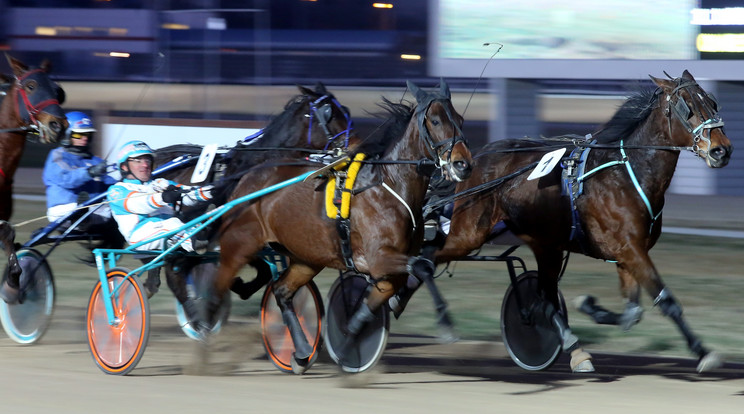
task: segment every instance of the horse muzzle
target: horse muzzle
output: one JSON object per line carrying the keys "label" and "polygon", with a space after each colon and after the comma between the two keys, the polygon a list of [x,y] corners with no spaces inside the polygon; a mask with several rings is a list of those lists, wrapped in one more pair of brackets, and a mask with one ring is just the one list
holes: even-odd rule
{"label": "horse muzzle", "polygon": [[470,163],[464,160],[454,160],[456,161],[451,161],[443,165],[443,174],[446,179],[456,182],[460,182],[465,180],[470,177],[472,171],[472,167]]}
{"label": "horse muzzle", "polygon": [[733,150],[733,146],[729,145],[725,146],[717,146],[709,150],[706,157],[706,162],[710,168],[719,168],[723,167],[727,165],[730,159],[731,154]]}

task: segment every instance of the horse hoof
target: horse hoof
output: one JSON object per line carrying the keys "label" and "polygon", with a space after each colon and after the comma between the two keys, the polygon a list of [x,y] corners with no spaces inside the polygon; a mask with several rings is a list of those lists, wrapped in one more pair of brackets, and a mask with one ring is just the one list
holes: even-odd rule
{"label": "horse hoof", "polygon": [[584,304],[588,301],[590,301],[592,305],[594,303],[594,299],[592,296],[588,295],[582,295],[577,297],[571,302],[576,310],[582,311],[582,308]]}
{"label": "horse hoof", "polygon": [[438,342],[444,344],[452,344],[458,342],[460,339],[460,337],[456,331],[452,326],[439,326],[438,333]]}
{"label": "horse hoof", "polygon": [[297,375],[302,375],[306,372],[309,367],[309,358],[305,358],[299,359],[295,357],[295,354],[293,354],[290,364],[292,369],[292,372]]}
{"label": "horse hoof", "polygon": [[8,280],[7,282],[7,278],[0,287],[0,296],[6,303],[10,304],[14,304],[18,302],[19,298],[19,288],[15,288],[10,286]]}
{"label": "horse hoof", "polygon": [[594,372],[595,370],[591,361],[592,357],[588,352],[581,350],[576,350],[572,352],[570,364],[573,373],[587,373]]}
{"label": "horse hoof", "polygon": [[702,373],[711,371],[721,367],[724,361],[721,355],[714,351],[711,351],[703,357],[700,360],[697,366],[697,372]]}

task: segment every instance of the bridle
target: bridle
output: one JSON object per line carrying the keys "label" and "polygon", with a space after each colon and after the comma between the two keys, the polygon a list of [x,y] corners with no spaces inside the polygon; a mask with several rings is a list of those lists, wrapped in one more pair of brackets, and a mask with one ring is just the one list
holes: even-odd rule
{"label": "bridle", "polygon": [[[459,126],[455,121],[449,106],[444,103],[450,99],[441,96],[431,95],[429,99],[419,103],[415,111],[416,113],[420,138],[425,142],[429,154],[435,161],[437,168],[441,168],[451,163],[451,157],[454,146],[461,142],[467,143],[463,133]],[[454,136],[438,142],[434,142],[426,125],[427,112],[432,103],[438,100],[442,105],[455,132]]]}
{"label": "bridle", "polygon": [[[61,110],[59,100],[54,96],[50,96],[49,93],[36,93],[35,96],[29,97],[23,85],[30,81],[35,81],[39,87],[38,91],[48,90],[52,92],[51,81],[47,78],[45,70],[39,69],[32,69],[21,76],[15,78],[15,89],[17,96],[17,111],[24,125],[14,128],[2,129],[0,132],[38,132],[40,122],[37,117],[38,113],[45,112],[45,109],[51,106],[56,106],[59,113],[50,113],[56,117],[64,118],[64,114]],[[47,89],[43,86],[49,86]]]}
{"label": "bridle", "polygon": [[[323,150],[328,150],[332,143],[338,138],[343,135],[344,137],[343,148],[348,148],[350,134],[353,130],[353,124],[348,109],[340,104],[332,95],[324,95],[309,102],[311,112],[305,116],[309,118],[307,142],[310,147],[312,140],[312,134],[313,120],[316,119],[326,135],[327,142]],[[337,134],[333,134],[328,127],[333,117],[333,105],[343,113],[346,120],[346,128]]]}
{"label": "bridle", "polygon": [[[694,128],[690,124],[688,120],[692,111],[680,94],[681,90],[686,90],[692,98],[693,92],[688,89],[699,85],[694,81],[690,81],[682,79],[677,79],[678,84],[665,99],[668,105],[665,112],[667,116],[670,137],[672,132],[672,117],[678,120],[687,131],[693,135],[693,145],[687,148],[699,157],[705,159],[708,155],[708,151],[700,148],[699,144],[701,140],[707,144],[707,148],[711,148],[710,131],[705,137],[705,131],[723,127],[724,123],[722,119],[718,114],[718,105],[717,101],[713,95],[706,92],[706,96],[697,93],[702,103],[702,109],[699,105],[695,105],[694,108],[699,119],[706,119],[701,124]],[[715,107],[713,107],[706,102],[706,97],[714,103]],[[707,113],[712,114],[710,118],[706,118],[703,114],[703,109]],[[672,97],[676,98],[676,102],[672,102]]]}

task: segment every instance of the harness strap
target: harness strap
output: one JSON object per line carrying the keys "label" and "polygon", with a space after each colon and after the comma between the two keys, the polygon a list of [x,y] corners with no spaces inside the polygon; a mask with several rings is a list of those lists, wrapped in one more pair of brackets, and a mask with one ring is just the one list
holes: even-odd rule
{"label": "harness strap", "polygon": [[410,207],[401,196],[396,193],[393,189],[384,182],[382,182],[382,187],[389,191],[394,197],[404,205],[412,219],[413,229],[415,230],[417,226],[415,217]]}

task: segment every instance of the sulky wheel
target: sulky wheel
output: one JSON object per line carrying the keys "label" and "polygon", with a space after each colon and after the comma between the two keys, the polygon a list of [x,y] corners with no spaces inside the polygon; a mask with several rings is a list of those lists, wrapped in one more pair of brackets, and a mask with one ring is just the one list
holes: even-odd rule
{"label": "sulky wheel", "polygon": [[389,331],[389,312],[387,307],[381,307],[375,313],[375,319],[365,324],[355,341],[350,343],[346,338],[346,332],[347,322],[363,302],[370,284],[364,276],[352,273],[347,273],[339,277],[330,288],[327,300],[326,319],[324,330],[324,339],[326,348],[330,356],[344,371],[353,373],[362,372],[374,366],[380,359],[385,349]]}
{"label": "sulky wheel", "polygon": [[[273,284],[269,284],[265,290],[261,302],[260,315],[263,343],[268,356],[272,363],[281,371],[288,373],[293,373],[291,363],[293,359],[294,347],[289,330],[283,322],[281,311],[276,301],[272,288]],[[308,368],[314,363],[318,356],[322,342],[321,329],[323,317],[323,303],[319,290],[315,282],[311,281],[296,291],[293,301],[293,305],[305,335],[313,350],[308,363]]]}
{"label": "sulky wheel", "polygon": [[38,251],[30,249],[22,249],[17,252],[17,257],[22,270],[20,278],[19,303],[10,305],[0,299],[0,320],[7,335],[14,341],[21,344],[31,344],[37,342],[43,336],[50,324],[54,308],[55,296],[55,287],[52,272],[47,262]]}
{"label": "sulky wheel", "polygon": [[[502,305],[501,316],[501,326],[503,341],[510,356],[517,365],[527,370],[544,370],[550,367],[558,358],[562,350],[562,344],[557,330],[540,309],[539,303],[543,300],[538,293],[538,276],[536,271],[528,271],[518,276],[515,284],[510,285],[506,291]],[[561,310],[565,316],[566,311],[565,304],[562,296],[559,291]]]}
{"label": "sulky wheel", "polygon": [[[150,320],[149,303],[143,291],[142,285],[137,276],[126,277],[129,271],[123,268],[114,268],[106,274],[110,291],[118,287],[118,291],[108,298],[104,295],[101,282],[97,282],[91,294],[87,310],[86,324],[88,345],[92,355],[98,367],[105,373],[115,375],[124,375],[130,372],[137,364],[143,355],[149,338]],[[110,323],[107,314],[105,304],[107,300],[113,305],[114,321]]]}

